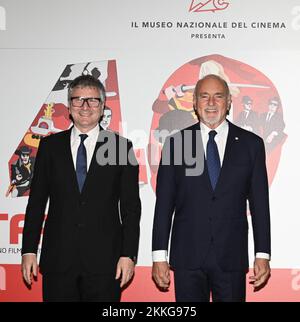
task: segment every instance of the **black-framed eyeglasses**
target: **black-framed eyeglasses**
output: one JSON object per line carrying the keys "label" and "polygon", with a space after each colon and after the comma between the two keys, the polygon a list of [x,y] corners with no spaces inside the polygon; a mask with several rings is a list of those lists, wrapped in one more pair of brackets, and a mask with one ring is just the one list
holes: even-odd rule
{"label": "black-framed eyeglasses", "polygon": [[77,96],[79,97],[72,97],[70,98],[72,106],[75,107],[81,108],[83,107],[85,102],[87,102],[88,107],[91,108],[97,108],[99,107],[101,102],[102,102],[100,98],[96,97],[81,97]]}

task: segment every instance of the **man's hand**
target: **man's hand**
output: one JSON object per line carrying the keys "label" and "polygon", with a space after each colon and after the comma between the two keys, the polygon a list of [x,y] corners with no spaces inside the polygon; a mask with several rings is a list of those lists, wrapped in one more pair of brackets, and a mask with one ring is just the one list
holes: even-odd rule
{"label": "man's hand", "polygon": [[163,289],[167,290],[169,288],[170,284],[170,270],[169,265],[167,261],[163,261],[165,262],[153,262],[152,271],[152,276],[157,285],[158,286]]}
{"label": "man's hand", "polygon": [[35,254],[26,254],[22,256],[22,260],[21,267],[23,278],[28,285],[31,285],[32,283],[32,274],[36,279],[37,277],[38,267],[37,262],[37,258]]}
{"label": "man's hand", "polygon": [[269,260],[267,259],[260,258],[256,258],[254,262],[254,276],[250,276],[250,280],[254,281],[253,282],[254,291],[264,287],[266,284],[270,276],[270,272],[271,272],[269,264]]}
{"label": "man's hand", "polygon": [[118,261],[115,279],[117,279],[121,278],[121,282],[120,286],[121,288],[130,281],[132,277],[133,277],[135,264],[134,263],[129,257],[120,257],[119,261]]}

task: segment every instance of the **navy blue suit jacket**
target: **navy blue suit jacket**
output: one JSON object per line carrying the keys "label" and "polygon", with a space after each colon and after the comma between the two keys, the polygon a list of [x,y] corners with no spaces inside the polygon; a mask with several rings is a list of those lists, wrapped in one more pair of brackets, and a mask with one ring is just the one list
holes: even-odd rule
{"label": "navy blue suit jacket", "polygon": [[[246,270],[248,266],[248,237],[247,202],[248,198],[251,213],[255,247],[255,252],[261,252],[270,253],[270,221],[267,172],[265,162],[265,152],[263,140],[256,135],[238,127],[229,122],[229,130],[221,172],[215,191],[211,187],[201,140],[196,143],[196,133],[201,129],[198,123],[169,137],[164,146],[163,155],[167,153],[167,147],[170,147],[170,153],[171,165],[160,164],[158,174],[156,192],[157,196],[154,219],[152,250],[167,250],[173,215],[174,217],[171,240],[170,263],[173,268],[195,269],[200,268],[211,245],[213,243],[219,265],[226,271]],[[179,137],[183,138],[189,131],[192,143],[191,153],[195,156],[197,148],[201,150],[200,156],[204,161],[204,170],[201,175],[193,176],[186,176],[186,170],[190,167],[185,163],[177,165],[174,157],[176,149],[180,146],[183,155],[187,140],[178,140]]]}

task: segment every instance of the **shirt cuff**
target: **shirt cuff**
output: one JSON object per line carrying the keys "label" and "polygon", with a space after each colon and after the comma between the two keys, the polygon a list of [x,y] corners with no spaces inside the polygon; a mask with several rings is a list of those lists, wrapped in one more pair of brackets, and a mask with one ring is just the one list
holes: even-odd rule
{"label": "shirt cuff", "polygon": [[254,257],[259,258],[270,260],[270,254],[261,252],[256,253],[256,256]]}
{"label": "shirt cuff", "polygon": [[[158,262],[167,261],[167,251],[165,250],[157,250],[152,252],[152,258],[153,262]],[[267,253],[258,252],[257,254],[256,252],[256,258],[261,258],[265,259],[270,260],[270,255]]]}
{"label": "shirt cuff", "polygon": [[22,256],[27,255],[37,255],[34,253],[26,253],[22,254]]}
{"label": "shirt cuff", "polygon": [[162,262],[167,261],[167,250],[157,250],[152,252],[152,258],[153,262]]}

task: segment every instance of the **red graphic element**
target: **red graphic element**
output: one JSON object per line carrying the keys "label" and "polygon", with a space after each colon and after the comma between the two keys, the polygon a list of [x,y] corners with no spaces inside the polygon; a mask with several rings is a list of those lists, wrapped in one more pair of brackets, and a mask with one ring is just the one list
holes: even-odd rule
{"label": "red graphic element", "polygon": [[8,219],[8,214],[6,213],[0,213],[0,221],[7,221]]}
{"label": "red graphic element", "polygon": [[192,2],[189,9],[189,12],[207,12],[211,11],[213,12],[226,9],[229,5],[229,2],[222,0],[210,0],[206,1],[192,0]]}
{"label": "red graphic element", "polygon": [[[8,222],[9,226],[9,236],[8,234],[9,240],[9,244],[12,245],[19,245],[21,236],[22,236],[23,230],[23,224],[25,216],[25,214],[16,214],[10,217],[7,213],[0,213],[0,221]],[[44,219],[43,224],[44,225],[46,218],[46,214]],[[42,227],[41,236],[43,235],[43,229]]]}
{"label": "red graphic element", "polygon": [[[193,110],[192,98],[195,85],[198,80],[208,74],[215,74],[220,76],[226,80],[229,86],[232,97],[232,107],[229,119],[234,123],[238,124],[239,116],[243,111],[243,100],[247,97],[251,98],[253,104],[252,111],[256,114],[255,127],[252,131],[264,139],[266,150],[266,161],[268,173],[269,185],[271,185],[276,173],[280,159],[282,147],[287,137],[284,132],[283,107],[281,106],[279,93],[272,82],[263,73],[252,67],[242,62],[219,55],[210,55],[195,59],[181,66],[167,79],[152,107],[153,113],[148,149],[148,161],[150,166],[151,176],[151,184],[154,192],[156,187],[156,179],[161,152],[163,143],[158,134],[164,131],[170,132],[180,130],[189,126],[197,122],[197,118]],[[278,105],[276,112],[273,117],[273,122],[269,122],[266,126],[266,116],[270,108],[270,102],[277,100]],[[268,133],[275,133],[275,136]]]}
{"label": "red graphic element", "polygon": [[[23,214],[17,214],[12,217],[10,223],[10,244],[19,244],[20,240],[19,241],[19,237],[21,237],[23,232],[23,224],[25,215]],[[20,226],[20,223],[22,223],[22,226]]]}
{"label": "red graphic element", "polygon": [[[272,276],[265,288],[257,292],[253,292],[253,288],[251,284],[247,283],[247,292],[246,296],[247,302],[299,302],[300,281],[300,270],[284,269],[276,269],[272,268]],[[31,290],[26,287],[22,279],[22,275],[20,269],[20,265],[12,264],[1,264],[0,269],[0,302],[42,302],[42,275],[39,274],[37,281],[33,283]],[[151,277],[151,267],[143,266],[136,266],[135,273],[133,280],[128,287],[126,287],[122,293],[121,302],[175,302],[174,289],[173,274],[171,274],[171,286],[169,292],[162,292],[157,289]],[[246,279],[253,274],[251,268]],[[1,270],[3,274],[2,277],[2,290],[1,287]],[[3,281],[4,276],[6,278],[5,285]]]}
{"label": "red graphic element", "polygon": [[6,271],[4,267],[0,266],[0,291],[5,291],[6,289]]}

